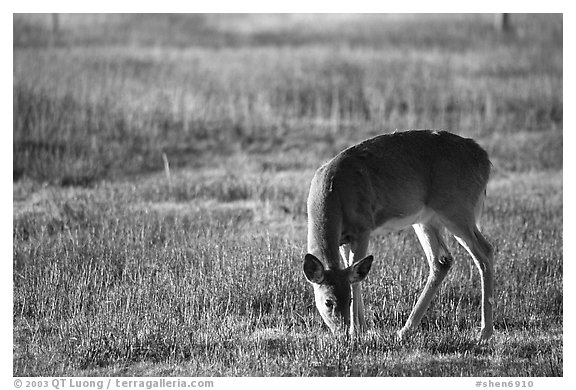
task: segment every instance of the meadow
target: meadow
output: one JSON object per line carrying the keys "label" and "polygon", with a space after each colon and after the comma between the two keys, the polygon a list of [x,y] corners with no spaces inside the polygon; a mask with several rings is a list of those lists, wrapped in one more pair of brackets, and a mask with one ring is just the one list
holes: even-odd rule
{"label": "meadow", "polygon": [[[102,375],[207,376],[563,376],[563,172],[562,15],[513,15],[514,30],[507,34],[495,30],[489,15],[60,15],[58,34],[52,34],[49,15],[14,15],[13,154],[13,372],[15,376],[98,376]],[[347,146],[381,133],[414,128],[444,129],[476,139],[489,153],[494,166],[481,226],[496,252],[496,285],[495,335],[487,345],[475,343],[480,321],[480,278],[468,255],[452,239],[448,241],[456,262],[413,338],[400,343],[395,338],[425,283],[429,267],[413,231],[373,235],[369,251],[376,259],[364,288],[370,331],[352,340],[334,340],[314,308],[312,290],[301,273],[306,246],[306,197],[314,169]]]}

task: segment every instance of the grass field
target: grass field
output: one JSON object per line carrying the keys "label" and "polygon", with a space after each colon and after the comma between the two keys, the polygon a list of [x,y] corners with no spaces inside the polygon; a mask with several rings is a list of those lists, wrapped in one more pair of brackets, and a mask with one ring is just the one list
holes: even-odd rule
{"label": "grass field", "polygon": [[[508,35],[494,31],[491,15],[254,16],[248,15],[60,15],[59,32],[53,37],[48,15],[14,15],[13,234],[13,372],[15,376],[55,376],[144,375],[167,376],[563,376],[563,197],[562,15],[513,15],[514,31]],[[306,198],[311,177],[318,166],[345,147],[377,134],[408,128],[443,129],[474,138],[489,151],[494,167],[481,227],[496,249],[496,334],[486,346],[475,343],[480,320],[480,286],[478,272],[454,239],[449,243],[456,262],[414,337],[400,344],[393,333],[402,326],[426,280],[428,267],[413,231],[373,235],[370,251],[377,258],[364,287],[371,331],[349,342],[332,339],[315,310],[312,291],[300,270],[306,246]]]}

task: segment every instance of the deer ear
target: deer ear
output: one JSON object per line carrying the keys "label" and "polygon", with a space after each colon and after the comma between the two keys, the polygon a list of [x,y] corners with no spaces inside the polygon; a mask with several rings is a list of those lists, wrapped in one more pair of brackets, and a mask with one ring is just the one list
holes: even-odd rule
{"label": "deer ear", "polygon": [[324,268],[322,264],[314,255],[310,254],[306,254],[304,261],[303,267],[304,273],[308,281],[312,283],[319,284],[324,280]]}
{"label": "deer ear", "polygon": [[352,284],[360,282],[365,279],[371,268],[374,256],[370,255],[348,267],[348,275],[350,283]]}

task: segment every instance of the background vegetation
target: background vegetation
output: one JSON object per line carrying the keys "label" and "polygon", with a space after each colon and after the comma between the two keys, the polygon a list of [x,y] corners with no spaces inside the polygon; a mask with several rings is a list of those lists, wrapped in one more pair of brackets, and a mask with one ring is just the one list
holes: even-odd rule
{"label": "background vegetation", "polygon": [[[14,323],[14,376],[29,375],[335,375],[562,376],[562,123],[562,15],[512,15],[514,30],[506,35],[495,30],[490,15],[59,15],[59,30],[54,34],[50,15],[14,15],[13,237]],[[423,321],[420,332],[403,344],[394,340],[394,331],[402,326],[425,281],[428,266],[412,231],[374,235],[370,247],[377,260],[364,287],[372,330],[352,342],[333,341],[314,310],[312,292],[301,273],[306,233],[305,199],[315,167],[346,147],[378,133],[411,128],[445,129],[474,138],[489,151],[495,169],[481,226],[496,249],[496,334],[491,344],[475,345],[479,322],[480,286],[477,272],[464,252],[452,239],[451,248],[458,260]]]}

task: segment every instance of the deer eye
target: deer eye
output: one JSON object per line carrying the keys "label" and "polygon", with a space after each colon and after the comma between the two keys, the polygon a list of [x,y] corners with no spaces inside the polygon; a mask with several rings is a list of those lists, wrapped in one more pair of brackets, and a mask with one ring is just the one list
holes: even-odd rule
{"label": "deer eye", "polygon": [[326,307],[327,307],[331,309],[334,305],[334,301],[330,299],[326,299],[325,303]]}

